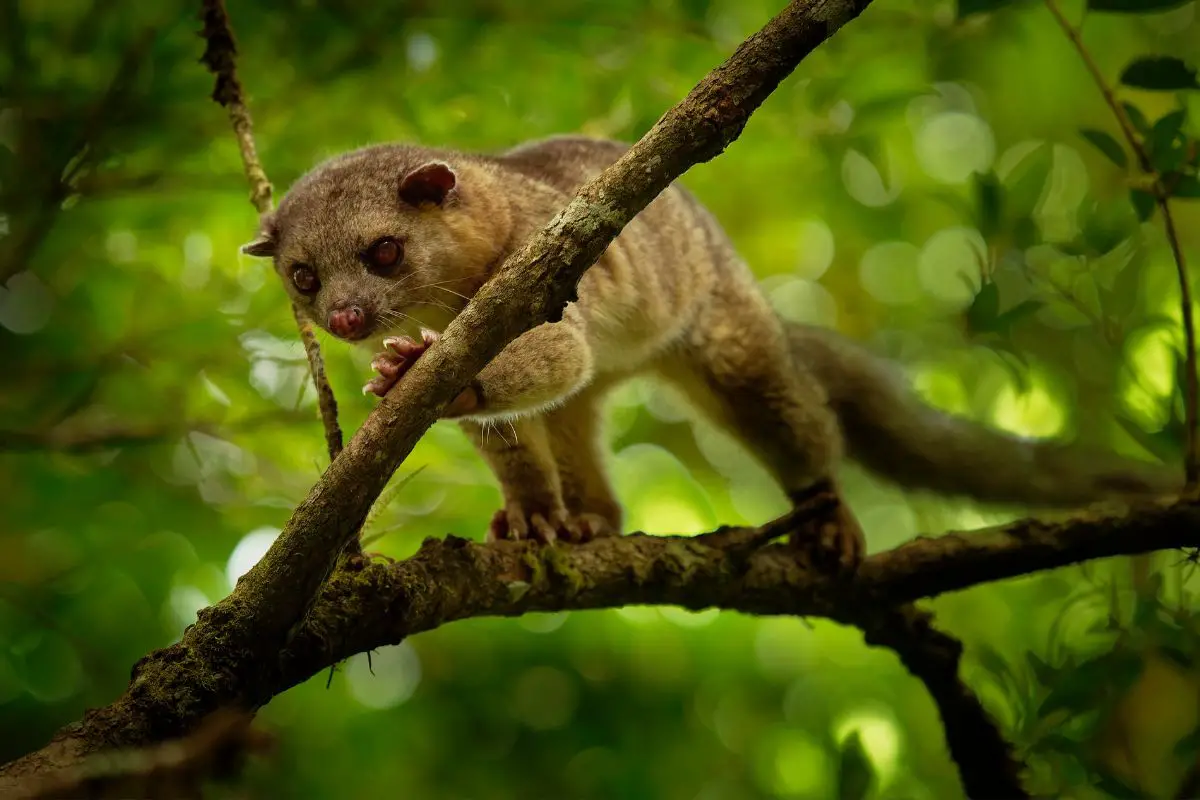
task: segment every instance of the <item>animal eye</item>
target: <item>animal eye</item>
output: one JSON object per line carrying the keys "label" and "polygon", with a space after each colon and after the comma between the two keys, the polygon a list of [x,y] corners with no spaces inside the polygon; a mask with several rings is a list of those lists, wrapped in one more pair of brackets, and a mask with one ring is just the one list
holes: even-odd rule
{"label": "animal eye", "polygon": [[307,295],[315,294],[320,288],[320,281],[315,271],[310,267],[304,264],[298,264],[293,267],[291,275],[293,283],[300,292]]}
{"label": "animal eye", "polygon": [[373,243],[362,255],[362,259],[369,270],[377,272],[385,272],[391,269],[401,262],[403,257],[403,244],[394,237],[384,237]]}

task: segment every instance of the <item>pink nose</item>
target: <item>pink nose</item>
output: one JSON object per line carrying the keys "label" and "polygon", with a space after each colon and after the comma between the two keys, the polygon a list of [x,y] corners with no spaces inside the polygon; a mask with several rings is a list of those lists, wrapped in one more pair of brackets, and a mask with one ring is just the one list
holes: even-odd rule
{"label": "pink nose", "polygon": [[330,330],[339,337],[352,338],[361,334],[365,326],[365,314],[359,306],[350,306],[333,310],[329,315],[328,324]]}

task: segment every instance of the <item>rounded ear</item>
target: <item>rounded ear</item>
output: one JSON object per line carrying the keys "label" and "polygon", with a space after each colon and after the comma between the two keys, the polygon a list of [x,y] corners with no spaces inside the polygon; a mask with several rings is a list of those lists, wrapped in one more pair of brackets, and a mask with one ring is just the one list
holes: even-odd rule
{"label": "rounded ear", "polygon": [[240,251],[247,255],[255,257],[273,257],[276,253],[276,240],[268,234],[261,234],[258,238],[241,246]]}
{"label": "rounded ear", "polygon": [[414,207],[431,205],[440,207],[444,205],[455,188],[457,181],[456,175],[449,165],[440,161],[431,161],[409,172],[400,182],[399,195],[402,201]]}
{"label": "rounded ear", "polygon": [[272,257],[276,254],[277,246],[277,231],[273,212],[268,212],[261,217],[260,224],[260,232],[256,239],[243,245],[240,249],[242,253],[255,257]]}

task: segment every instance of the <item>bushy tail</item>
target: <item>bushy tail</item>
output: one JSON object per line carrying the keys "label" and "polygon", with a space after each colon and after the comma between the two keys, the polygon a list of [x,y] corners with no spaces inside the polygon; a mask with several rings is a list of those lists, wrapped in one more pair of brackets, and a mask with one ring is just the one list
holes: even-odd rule
{"label": "bushy tail", "polygon": [[895,367],[832,331],[803,325],[788,325],[793,355],[798,363],[825,386],[841,423],[849,457],[868,469],[900,485],[947,495],[967,496],[981,501],[1047,507],[1076,507],[1102,500],[1171,494],[1182,489],[1182,471],[1053,442],[1021,439],[934,409],[922,402]]}

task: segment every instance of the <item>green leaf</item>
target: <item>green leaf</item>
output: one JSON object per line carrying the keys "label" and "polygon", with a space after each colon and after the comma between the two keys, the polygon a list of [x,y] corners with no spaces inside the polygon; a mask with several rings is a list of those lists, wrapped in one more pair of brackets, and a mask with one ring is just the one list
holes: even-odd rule
{"label": "green leaf", "polygon": [[1087,7],[1090,11],[1117,13],[1135,13],[1160,12],[1182,7],[1193,0],[1088,0]]}
{"label": "green leaf", "polygon": [[1005,342],[993,342],[990,346],[1003,368],[1007,370],[1012,378],[1014,386],[1019,394],[1027,393],[1030,388],[1028,373],[1029,366],[1023,354],[1013,348]]}
{"label": "green leaf", "polygon": [[1058,733],[1051,733],[1038,740],[1036,747],[1039,751],[1070,755],[1077,755],[1081,749],[1080,743]]}
{"label": "green leaf", "polygon": [[1000,302],[999,289],[992,280],[982,285],[967,312],[967,320],[970,330],[977,332],[987,332],[995,330],[995,325],[999,310]]}
{"label": "green leaf", "polygon": [[1138,308],[1141,295],[1142,278],[1141,259],[1135,257],[1123,266],[1114,278],[1110,292],[1106,296],[1105,306],[1111,314],[1115,315],[1119,321],[1123,322]]}
{"label": "green leaf", "polygon": [[995,321],[995,330],[1006,333],[1011,327],[1022,319],[1035,313],[1045,305],[1044,301],[1033,299],[1026,299],[999,315]]}
{"label": "green leaf", "polygon": [[1164,645],[1159,648],[1164,656],[1186,670],[1190,670],[1194,668],[1196,661],[1194,654],[1186,652],[1176,647]]}
{"label": "green leaf", "polygon": [[1139,225],[1138,221],[1128,202],[1123,197],[1113,197],[1093,204],[1084,211],[1082,236],[1092,254],[1107,255],[1136,233]]}
{"label": "green leaf", "polygon": [[1145,796],[1141,792],[1125,783],[1113,775],[1105,773],[1098,773],[1095,786],[1111,796],[1120,800],[1144,800]]}
{"label": "green leaf", "polygon": [[1131,685],[1141,673],[1143,662],[1140,656],[1130,651],[1117,650],[1109,652],[1085,662],[1074,669],[1060,673],[1058,684],[1044,700],[1038,710],[1038,716],[1045,716],[1057,710],[1062,709],[1078,713],[1095,709],[1106,689],[1114,687],[1122,690]]}
{"label": "green leaf", "polygon": [[[1167,428],[1153,433],[1144,430],[1135,422],[1123,416],[1117,416],[1116,419],[1119,425],[1136,441],[1148,451],[1163,461],[1169,461],[1179,452],[1175,436]],[[1173,320],[1170,327],[1174,327]]]}
{"label": "green leaf", "polygon": [[1186,119],[1186,112],[1181,109],[1166,114],[1155,122],[1152,129],[1145,139],[1152,165],[1161,175],[1181,169],[1187,161],[1188,140],[1181,130]]}
{"label": "green leaf", "polygon": [[1195,199],[1200,197],[1200,178],[1196,175],[1179,175],[1171,185],[1171,196],[1175,198]]}
{"label": "green leaf", "polygon": [[1157,596],[1149,595],[1140,595],[1137,599],[1132,617],[1133,628],[1144,629],[1157,623],[1160,606]]}
{"label": "green leaf", "polygon": [[838,776],[838,800],[863,800],[867,795],[874,780],[874,773],[872,765],[864,749],[859,732],[855,731],[847,737],[842,746],[840,754]]}
{"label": "green leaf", "polygon": [[1043,143],[1037,147],[1024,157],[1008,174],[1004,180],[1008,190],[1005,192],[1006,208],[1015,220],[1030,216],[1035,211],[1044,192],[1049,175],[1053,165],[1053,149]]}
{"label": "green leaf", "polygon": [[1013,0],[959,0],[958,7],[958,19],[962,20],[968,17],[978,14],[991,12],[1013,4]]}
{"label": "green leaf", "polygon": [[1128,166],[1128,156],[1118,141],[1109,134],[1103,131],[1092,129],[1084,129],[1079,133],[1110,160],[1119,167],[1124,168]]}
{"label": "green leaf", "polygon": [[1153,215],[1156,205],[1156,201],[1153,195],[1149,192],[1138,189],[1133,189],[1130,194],[1131,201],[1140,222],[1146,222]]}
{"label": "green leaf", "polygon": [[1041,243],[1040,232],[1036,223],[1030,215],[1024,215],[1014,221],[1012,228],[1012,239],[1015,246],[1022,249],[1027,249],[1037,244]]}
{"label": "green leaf", "polygon": [[1171,91],[1200,89],[1200,83],[1197,79],[1197,69],[1174,57],[1155,56],[1139,58],[1128,65],[1120,76],[1121,83],[1131,87],[1157,91]]}
{"label": "green leaf", "polygon": [[984,239],[988,240],[1000,230],[1001,211],[1003,196],[1003,186],[994,173],[975,173],[974,178],[980,232]]}
{"label": "green leaf", "polygon": [[1144,135],[1149,132],[1150,126],[1147,119],[1143,113],[1139,108],[1128,102],[1122,102],[1122,106],[1130,122],[1138,132]]}
{"label": "green leaf", "polygon": [[1030,651],[1026,655],[1027,660],[1036,678],[1041,685],[1048,687],[1054,685],[1058,677],[1057,671],[1034,653]]}

